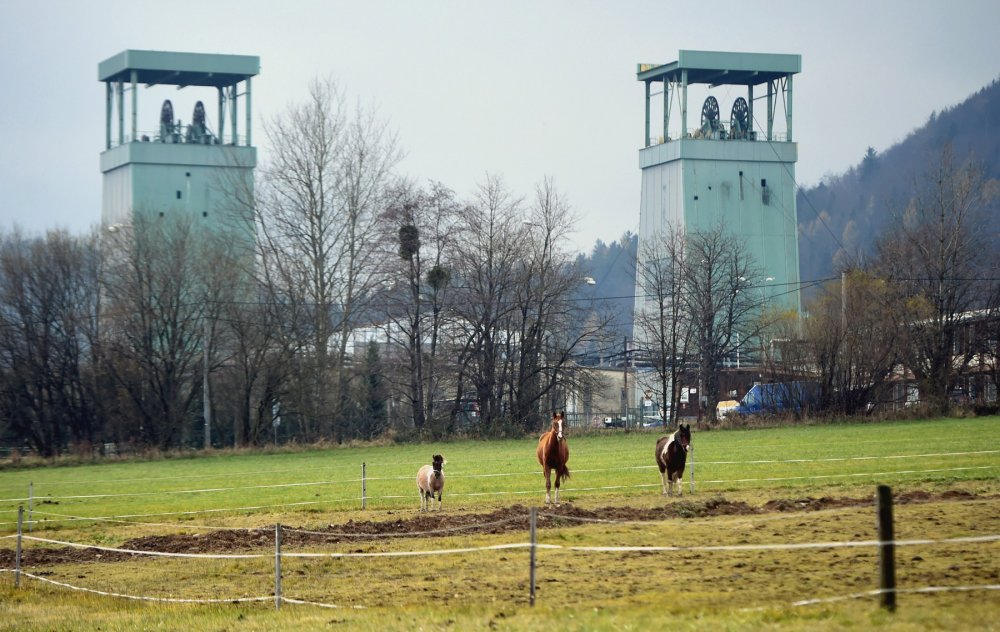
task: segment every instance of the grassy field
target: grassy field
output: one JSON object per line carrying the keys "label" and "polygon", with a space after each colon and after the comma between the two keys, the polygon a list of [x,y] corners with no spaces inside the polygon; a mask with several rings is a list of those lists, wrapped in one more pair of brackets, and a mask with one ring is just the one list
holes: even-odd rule
{"label": "grassy field", "polygon": [[[896,539],[942,540],[1000,534],[1000,418],[987,418],[799,427],[693,433],[695,494],[690,492],[690,460],[684,498],[662,496],[652,454],[657,434],[614,432],[570,437],[572,479],[564,485],[562,509],[541,511],[539,543],[556,547],[538,550],[537,606],[528,606],[528,551],[522,548],[479,550],[461,554],[405,557],[286,557],[282,561],[284,596],[343,607],[332,609],[288,603],[275,613],[273,603],[163,604],[83,593],[25,577],[17,590],[10,573],[0,573],[0,629],[366,629],[643,629],[659,623],[682,629],[990,629],[1000,617],[1000,591],[982,590],[901,593],[896,614],[881,611],[874,596],[793,606],[803,600],[845,597],[877,588],[877,549],[871,546],[786,549],[705,549],[711,546],[866,541],[876,538],[872,497],[876,484],[889,484],[902,502],[896,506]],[[414,472],[437,451],[447,458],[444,508],[434,525],[497,512],[524,515],[545,496],[532,439],[312,450],[0,470],[0,536],[15,533],[17,506],[32,496],[33,537],[113,547],[151,536],[207,537],[217,528],[292,528],[321,531],[369,521],[388,523],[419,520]],[[239,551],[259,558],[201,559],[138,556],[122,561],[70,561],[25,569],[52,581],[105,592],[192,599],[252,597],[274,595],[273,539],[257,546]],[[997,585],[1000,544],[992,540],[898,547],[897,570],[900,589]],[[474,548],[527,542],[521,527],[440,535],[302,544],[283,549],[284,553],[383,553]],[[686,546],[686,551],[580,551],[568,547],[645,547]],[[605,523],[569,519],[590,514],[620,517]],[[362,462],[366,472],[366,509],[362,512]],[[642,521],[620,519],[630,511],[646,512]],[[745,507],[746,511],[712,513],[718,506]],[[29,540],[27,548],[61,547]],[[14,548],[8,537],[0,548]]]}

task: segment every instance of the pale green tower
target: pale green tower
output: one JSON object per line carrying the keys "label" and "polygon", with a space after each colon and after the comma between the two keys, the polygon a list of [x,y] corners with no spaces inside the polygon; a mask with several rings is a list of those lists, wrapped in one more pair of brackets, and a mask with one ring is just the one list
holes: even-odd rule
{"label": "pale green tower", "polygon": [[[774,308],[800,310],[795,169],[797,146],[793,139],[793,76],[802,70],[800,55],[716,52],[680,50],[677,61],[663,65],[639,65],[637,78],[645,85],[645,132],[638,158],[642,172],[639,237],[640,246],[671,225],[690,231],[713,228],[721,223],[742,239],[764,274],[756,283]],[[699,99],[689,113],[689,89],[698,90]],[[662,121],[652,122],[653,112],[662,113]],[[643,307],[641,292],[637,292],[637,310]]]}
{"label": "pale green tower", "polygon": [[[107,229],[130,224],[137,213],[164,218],[184,218],[207,230],[226,231],[236,245],[252,249],[253,232],[247,221],[233,221],[234,213],[252,199],[256,153],[251,134],[251,78],[259,74],[259,57],[253,56],[126,50],[98,64],[98,79],[106,85],[106,120],[105,149],[99,158],[103,179],[102,225]],[[141,107],[139,94],[155,86],[176,86],[163,101]],[[183,113],[190,113],[190,118],[182,120]]]}
{"label": "pale green tower", "polygon": [[[722,226],[744,242],[746,250],[762,271],[759,279],[748,280],[772,309],[800,311],[795,170],[797,146],[793,139],[793,76],[801,71],[800,55],[696,51],[680,50],[677,61],[662,65],[639,64],[637,78],[645,87],[645,127],[638,161],[642,172],[639,232],[639,267],[653,254],[644,251],[644,243],[657,243],[657,237],[673,227],[688,233]],[[638,374],[632,392],[626,393],[630,407],[642,399],[643,392],[658,391],[655,376]],[[636,323],[643,313],[653,313],[637,276]],[[640,350],[645,347],[643,329],[637,323],[634,334]],[[733,366],[740,367],[741,357],[737,352]]]}

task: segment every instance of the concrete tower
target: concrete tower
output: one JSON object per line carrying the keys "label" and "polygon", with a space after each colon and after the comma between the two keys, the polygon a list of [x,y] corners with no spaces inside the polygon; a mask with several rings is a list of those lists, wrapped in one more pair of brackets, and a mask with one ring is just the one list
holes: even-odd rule
{"label": "concrete tower", "polygon": [[[259,57],[251,56],[127,50],[99,63],[98,79],[106,84],[106,120],[105,149],[99,158],[103,179],[102,224],[106,230],[131,223],[138,214],[164,218],[184,218],[207,230],[228,231],[228,237],[252,251],[253,233],[248,222],[233,222],[234,198],[252,195],[256,153],[251,134],[251,78],[259,73]],[[139,86],[176,86],[176,90],[161,104],[158,115],[149,110],[140,122]],[[176,116],[181,111],[192,112],[186,124]],[[214,95],[215,121],[208,120]],[[243,130],[240,121],[240,96],[243,104]]]}
{"label": "concrete tower", "polygon": [[[671,226],[689,233],[723,226],[739,238],[762,271],[762,278],[751,280],[772,309],[800,310],[795,173],[797,146],[793,140],[793,76],[802,70],[800,55],[715,52],[680,50],[677,61],[663,65],[639,64],[637,78],[645,86],[645,127],[639,161],[642,172],[639,236],[640,260],[644,243],[651,243]],[[646,297],[637,283],[636,317],[646,309]],[[689,88],[693,92],[694,110],[689,116]],[[639,389],[627,395],[633,402],[638,400]],[[641,380],[636,380],[636,389],[642,388]]]}
{"label": "concrete tower", "polygon": [[[713,228],[722,223],[745,242],[748,250],[765,273],[759,285],[773,307],[799,310],[799,276],[795,176],[797,145],[793,142],[792,105],[793,75],[801,71],[801,56],[680,50],[678,61],[659,66],[639,65],[638,80],[644,82],[646,111],[644,145],[638,154],[642,176],[639,245],[672,225],[689,232]],[[662,126],[652,136],[651,117],[654,83],[662,87]],[[688,86],[708,86],[708,95],[691,117],[688,112]],[[766,112],[754,108],[758,100],[765,100]],[[775,117],[781,106],[784,121]],[[679,109],[679,117],[671,117],[674,108]],[[643,299],[637,298],[637,308],[642,307]]]}

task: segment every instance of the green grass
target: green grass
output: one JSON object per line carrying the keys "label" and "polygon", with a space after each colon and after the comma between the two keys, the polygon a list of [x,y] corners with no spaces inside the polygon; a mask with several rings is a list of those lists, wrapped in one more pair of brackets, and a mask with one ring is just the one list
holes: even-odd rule
{"label": "green grass", "polygon": [[[287,604],[277,613],[271,604],[165,605],[78,593],[28,579],[15,591],[9,574],[0,575],[0,629],[329,629],[562,629],[603,630],[643,629],[666,623],[678,629],[976,629],[1000,618],[998,592],[956,592],[900,596],[901,609],[892,616],[879,610],[873,597],[796,608],[789,605],[803,598],[840,596],[875,589],[876,551],[870,548],[763,551],[585,554],[564,550],[539,550],[538,607],[527,608],[527,551],[517,550],[412,558],[288,558],[283,562],[285,594],[298,599],[363,607],[332,610]],[[545,488],[534,457],[535,439],[327,449],[262,455],[240,454],[0,471],[0,535],[14,533],[16,510],[33,482],[36,536],[111,546],[140,535],[203,532],[207,526],[257,527],[276,523],[315,530],[353,520],[392,520],[416,517],[415,471],[438,451],[446,456],[445,516],[541,503]],[[890,484],[895,491],[969,491],[977,498],[896,506],[897,537],[939,539],[1000,533],[1000,417],[699,432],[693,437],[696,492],[681,499],[662,497],[652,455],[658,433],[569,435],[572,474],[561,499],[581,509],[615,506],[654,508],[721,498],[759,506],[768,500],[826,496],[870,499],[876,484]],[[542,529],[539,541],[566,546],[633,546],[846,541],[875,539],[872,507],[852,507],[826,511],[662,520],[650,523],[590,524]],[[253,560],[136,559],[128,562],[63,564],[32,570],[56,581],[122,593],[195,598],[269,595],[273,588],[273,558]],[[898,548],[900,586],[999,584],[996,543]],[[515,532],[323,545],[302,552],[436,550],[526,541],[527,534]],[[367,511],[360,511],[362,461],[367,468]],[[112,517],[146,524],[67,519],[63,517]]]}
{"label": "green grass", "polygon": [[[0,471],[0,533],[14,532],[17,504],[26,505],[30,481],[33,487],[35,518],[66,526],[55,516],[146,516],[145,520],[229,520],[254,516],[328,514],[361,509],[361,463],[367,463],[367,508],[376,511],[417,507],[414,478],[416,470],[436,451],[446,456],[446,505],[463,511],[539,501],[540,479],[534,455],[534,439],[492,442],[472,441],[437,444],[333,449],[263,455],[246,454],[136,462],[112,462],[96,465]],[[945,482],[996,478],[999,463],[1000,437],[997,417],[971,419],[899,422],[882,424],[791,427],[764,430],[695,432],[687,482],[693,467],[699,493],[786,489],[813,489],[833,486],[843,490],[868,489],[875,483]],[[652,459],[656,433],[617,433],[570,437],[572,477],[563,490],[563,499],[584,503],[629,501],[655,494],[660,480]]]}

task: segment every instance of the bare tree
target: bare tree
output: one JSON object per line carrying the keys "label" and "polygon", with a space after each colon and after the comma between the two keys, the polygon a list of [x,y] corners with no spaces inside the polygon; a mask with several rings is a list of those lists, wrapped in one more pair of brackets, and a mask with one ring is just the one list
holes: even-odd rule
{"label": "bare tree", "polygon": [[[396,247],[398,257],[387,256],[386,260],[400,265],[388,265],[388,278],[404,280],[406,291],[389,292],[386,334],[389,340],[402,349],[409,362],[405,386],[400,391],[411,412],[414,425],[418,430],[423,429],[427,422],[435,419],[436,402],[443,398],[441,378],[438,372],[442,330],[445,323],[448,293],[452,275],[451,244],[459,207],[453,192],[439,183],[431,183],[428,191],[419,190],[410,185],[401,186],[396,193],[396,201],[386,213],[387,226],[392,229],[385,242]],[[457,411],[453,408],[451,418],[453,423]]]}
{"label": "bare tree", "polygon": [[45,456],[54,456],[71,445],[89,446],[100,434],[100,398],[96,356],[99,254],[96,237],[74,238],[62,232],[51,232],[44,238],[28,238],[16,232],[0,242],[0,413],[9,432]]}
{"label": "bare tree", "polygon": [[767,301],[759,286],[762,272],[742,241],[723,226],[719,225],[709,230],[687,233],[685,249],[685,290],[682,294],[686,314],[692,329],[692,339],[697,355],[700,379],[699,390],[711,421],[716,421],[716,406],[719,399],[719,372],[725,358],[735,354],[742,341],[755,339],[767,326],[761,317]]}
{"label": "bare tree", "polygon": [[685,233],[681,230],[672,226],[640,245],[640,252],[636,270],[641,306],[635,313],[636,342],[646,350],[657,376],[658,386],[654,390],[661,405],[661,418],[665,425],[676,422],[680,401],[680,377],[687,363],[692,329],[688,320],[683,294],[685,290]]}
{"label": "bare tree", "polygon": [[341,410],[348,376],[344,366],[351,330],[363,316],[363,308],[377,283],[378,219],[386,201],[386,193],[393,180],[392,171],[401,157],[395,137],[374,110],[358,107],[352,112],[346,107],[344,93],[332,81],[314,81],[307,102],[293,106],[265,126],[265,133],[273,150],[270,162],[260,170],[261,180],[256,201],[259,239],[270,274],[267,281],[280,284],[269,292],[306,312],[310,318],[301,349],[308,349],[313,361],[300,375],[299,404],[305,435],[310,438],[337,432],[335,424]]}
{"label": "bare tree", "polygon": [[507,390],[513,418],[521,421],[524,431],[538,431],[550,411],[564,408],[566,384],[579,373],[570,370],[573,355],[583,342],[593,336],[606,325],[606,321],[596,322],[586,320],[586,305],[572,299],[583,280],[567,246],[568,236],[574,225],[571,207],[550,178],[544,178],[536,187],[534,199],[524,223],[525,235],[520,241],[523,254],[516,268],[516,285],[513,295],[515,309],[509,313],[510,322],[509,329],[516,332],[516,347],[507,352],[508,357],[516,359],[508,373],[510,379]]}
{"label": "bare tree", "polygon": [[186,437],[187,423],[197,415],[196,398],[200,391],[209,287],[209,245],[196,234],[190,222],[183,219],[159,218],[141,212],[136,214],[131,227],[119,230],[108,244],[110,249],[102,285],[103,295],[102,314],[109,324],[105,346],[109,355],[109,365],[116,380],[128,395],[138,426],[128,430],[138,441],[164,449],[176,446]]}
{"label": "bare tree", "polygon": [[986,307],[989,272],[997,262],[996,237],[981,229],[995,195],[995,186],[990,186],[979,167],[971,162],[957,165],[950,145],[944,148],[940,156],[914,184],[914,193],[896,225],[877,244],[877,270],[902,291],[907,307],[905,337],[902,347],[904,364],[916,378],[922,401],[935,412],[942,413],[948,409],[950,394],[975,354],[974,345],[957,346],[964,318],[972,310]]}
{"label": "bare tree", "polygon": [[805,320],[805,337],[810,359],[817,370],[820,387],[819,407],[850,415],[865,413],[870,405],[882,398],[900,356],[900,343],[903,333],[900,317],[902,310],[899,294],[892,284],[862,271],[855,271],[844,275],[845,287],[838,283],[828,284],[828,291],[810,303],[808,310],[809,318]]}
{"label": "bare tree", "polygon": [[515,346],[514,333],[508,329],[510,313],[515,307],[514,300],[516,267],[522,253],[519,240],[524,234],[522,200],[511,192],[499,177],[489,175],[479,186],[475,201],[461,213],[459,229],[464,238],[455,244],[456,263],[462,285],[456,288],[455,310],[465,343],[456,353],[460,368],[455,381],[461,389],[466,380],[472,385],[480,406],[482,423],[488,427],[500,420],[504,413],[502,386],[507,383],[512,359],[507,354]]}

